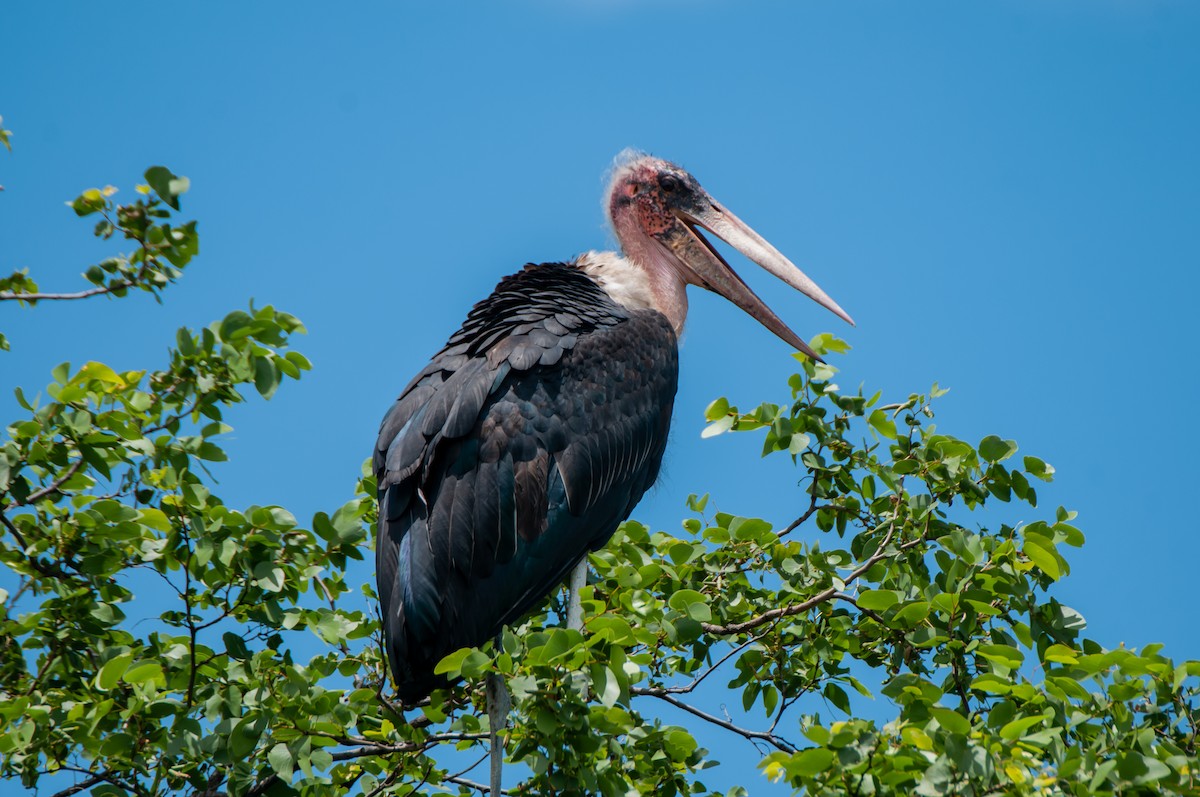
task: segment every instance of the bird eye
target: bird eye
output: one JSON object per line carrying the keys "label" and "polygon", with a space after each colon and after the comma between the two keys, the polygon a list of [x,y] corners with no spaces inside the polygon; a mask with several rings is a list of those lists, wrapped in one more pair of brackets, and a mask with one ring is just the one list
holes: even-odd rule
{"label": "bird eye", "polygon": [[668,193],[673,193],[681,188],[681,184],[678,178],[670,174],[665,174],[660,179],[659,183],[662,190]]}

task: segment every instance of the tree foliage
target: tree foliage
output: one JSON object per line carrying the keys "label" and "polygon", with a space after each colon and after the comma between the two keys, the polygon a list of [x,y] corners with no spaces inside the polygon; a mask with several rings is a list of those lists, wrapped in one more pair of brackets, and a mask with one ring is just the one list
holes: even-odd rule
{"label": "tree foliage", "polygon": [[[1200,794],[1195,718],[1200,661],[1173,662],[1156,646],[1110,649],[1084,636],[1084,619],[1048,591],[1069,569],[1069,551],[1085,541],[1065,508],[1015,527],[979,514],[998,503],[1038,504],[1037,486],[1052,479],[1053,468],[997,436],[970,445],[931,425],[938,389],[893,402],[836,387],[833,367],[801,359],[782,402],[744,412],[720,398],[709,407],[707,435],[730,432],[762,434],[764,455],[798,471],[797,518],[781,530],[762,519],[709,511],[706,498],[692,497],[681,530],[664,532],[630,521],[592,559],[583,633],[560,628],[557,597],[492,646],[452,653],[439,668],[462,679],[421,707],[405,709],[390,700],[371,583],[374,484],[363,476],[349,501],[303,526],[281,506],[227,507],[205,465],[222,460],[227,413],[255,392],[266,398],[310,366],[290,345],[300,321],[269,306],[235,311],[204,329],[180,329],[164,363],[146,371],[94,362],[53,367],[45,401],[16,390],[22,411],[0,444],[0,777],[57,795],[331,795],[483,790],[471,769],[486,752],[485,676],[499,673],[514,698],[506,740],[512,793],[708,793],[705,770],[720,760],[754,755],[761,772],[743,775],[749,788],[762,776],[813,795]],[[131,204],[116,204],[112,190],[88,190],[70,204],[78,215],[96,218],[96,236],[130,241],[132,253],[103,260],[84,274],[92,287],[72,294],[46,294],[22,271],[0,281],[0,301],[17,304],[167,290],[199,250],[196,224],[174,219],[187,181],[154,166]],[[815,350],[840,355],[846,344],[818,335]],[[727,738],[730,752],[705,750],[696,738]],[[865,716],[863,696],[877,696],[875,717]]]}

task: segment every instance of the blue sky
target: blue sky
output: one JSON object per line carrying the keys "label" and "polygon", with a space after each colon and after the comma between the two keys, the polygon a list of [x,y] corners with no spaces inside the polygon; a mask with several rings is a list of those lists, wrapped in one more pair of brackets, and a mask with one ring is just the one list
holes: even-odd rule
{"label": "blue sky", "polygon": [[[160,362],[177,325],[200,326],[253,299],[295,312],[311,331],[298,345],[316,364],[302,384],[233,412],[232,464],[217,471],[229,503],[282,503],[302,518],[345,501],[389,402],[495,282],[527,261],[559,260],[611,244],[599,203],[603,175],[614,154],[631,144],[678,162],[822,285],[860,324],[853,330],[741,259],[731,262],[802,337],[831,330],[852,342],[838,383],[901,398],[938,382],[952,390],[939,404],[939,429],[971,441],[998,433],[1058,468],[1056,484],[1040,489],[1045,512],[1072,507],[1089,541],[1054,594],[1088,618],[1091,636],[1109,646],[1164,641],[1175,657],[1200,657],[1194,574],[1200,555],[1190,400],[1198,394],[1195,315],[1200,259],[1200,5],[1184,2],[1024,2],[985,4],[571,2],[321,5],[303,3],[205,7],[9,4],[0,23],[0,113],[14,133],[14,153],[0,157],[0,270],[28,267],[46,289],[76,289],[80,271],[109,252],[62,203],[86,188],[113,183],[129,194],[147,165],[162,163],[193,180],[183,211],[200,222],[202,253],[160,307],[147,298],[0,311],[13,351],[0,356],[0,410],[16,418],[10,387],[41,388],[56,362],[99,359],[124,369]],[[658,527],[676,528],[688,492],[711,492],[719,509],[786,522],[799,512],[796,473],[772,460],[757,462],[759,440],[748,435],[699,440],[704,405],[720,394],[744,406],[787,397],[788,348],[723,300],[694,292],[665,478],[634,515]],[[1002,515],[1032,521],[1044,511]]]}

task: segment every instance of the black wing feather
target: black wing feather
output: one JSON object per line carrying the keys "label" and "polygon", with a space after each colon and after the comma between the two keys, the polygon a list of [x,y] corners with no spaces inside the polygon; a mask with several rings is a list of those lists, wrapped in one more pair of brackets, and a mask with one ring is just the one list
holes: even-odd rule
{"label": "black wing feather", "polygon": [[407,388],[383,420],[374,459],[380,494],[377,574],[388,656],[403,700],[419,699],[441,682],[431,672],[440,659],[461,646],[482,644],[503,626],[528,612],[559,583],[582,555],[603,545],[656,479],[667,436],[677,379],[676,337],[666,319],[654,311],[622,308],[581,270],[563,263],[529,267],[502,281],[493,295],[472,310],[462,328]]}

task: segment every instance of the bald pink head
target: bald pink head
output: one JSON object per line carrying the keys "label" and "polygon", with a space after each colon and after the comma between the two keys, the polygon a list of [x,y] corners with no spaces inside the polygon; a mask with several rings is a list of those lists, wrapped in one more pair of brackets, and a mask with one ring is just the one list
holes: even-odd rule
{"label": "bald pink head", "polygon": [[616,161],[608,189],[608,211],[615,233],[627,257],[650,274],[652,283],[671,279],[705,288],[727,297],[788,343],[816,360],[820,358],[760,300],[697,229],[701,227],[721,238],[756,263],[853,325],[851,318],[808,277],[752,229],[708,195],[695,178],[676,164],[628,149]]}

